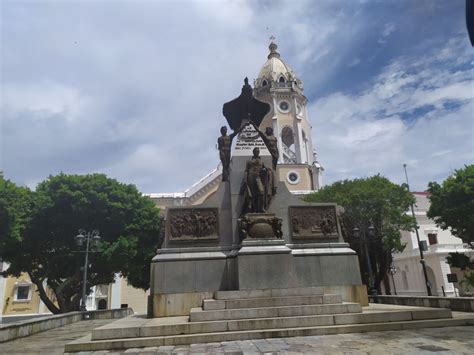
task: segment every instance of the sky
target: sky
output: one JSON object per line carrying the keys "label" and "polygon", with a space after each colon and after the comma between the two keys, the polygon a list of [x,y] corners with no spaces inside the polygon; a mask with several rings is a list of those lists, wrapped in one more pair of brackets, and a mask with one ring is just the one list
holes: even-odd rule
{"label": "sky", "polygon": [[143,193],[182,192],[216,167],[219,161],[216,143],[220,126],[227,123],[222,115],[222,105],[238,96],[245,76],[252,83],[266,60],[270,35],[275,36],[280,54],[304,83],[314,147],[324,168],[323,183],[328,184],[338,180],[366,177],[379,173],[396,183],[404,182],[403,163],[407,164],[412,190],[424,191],[430,181],[442,181],[459,168],[474,162],[474,49],[470,46],[465,27],[464,0],[394,0],[184,1],[119,0],[41,1],[2,0],[0,4],[0,121],[0,169],[9,180],[32,188],[49,176],[62,172],[70,174],[104,173],[125,183],[134,183]]}

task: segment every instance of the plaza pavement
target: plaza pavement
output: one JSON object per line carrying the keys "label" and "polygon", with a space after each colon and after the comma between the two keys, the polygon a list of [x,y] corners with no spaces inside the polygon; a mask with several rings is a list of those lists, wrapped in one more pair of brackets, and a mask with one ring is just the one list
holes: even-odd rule
{"label": "plaza pavement", "polygon": [[[131,349],[123,351],[99,351],[74,353],[83,355],[114,354],[189,354],[223,353],[234,354],[255,354],[259,353],[286,354],[302,353],[321,354],[425,354],[433,353],[440,354],[474,354],[474,326],[463,326],[461,327],[433,328],[412,330],[376,332],[318,336],[268,339],[201,344],[195,344],[188,346],[164,346],[151,348]],[[106,324],[114,320],[95,320],[93,321],[83,321],[40,333],[31,336],[0,344],[0,354],[62,354],[66,343],[83,336],[95,328]]]}

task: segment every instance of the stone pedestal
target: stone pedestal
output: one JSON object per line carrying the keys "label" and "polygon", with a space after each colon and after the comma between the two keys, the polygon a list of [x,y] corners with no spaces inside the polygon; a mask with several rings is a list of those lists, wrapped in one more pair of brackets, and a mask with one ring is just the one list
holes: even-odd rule
{"label": "stone pedestal", "polygon": [[[243,213],[245,195],[241,192],[246,162],[249,158],[247,146],[242,146],[242,150],[232,158],[229,181],[221,183],[217,191],[201,205],[168,208],[166,212],[166,232],[163,247],[153,259],[151,267],[151,285],[149,305],[149,313],[152,317],[182,315],[188,314],[191,308],[201,306],[202,301],[216,291],[286,288],[316,286],[339,290],[345,301],[361,302],[361,281],[357,254],[343,241],[337,216],[337,205],[330,203],[307,203],[290,193],[283,182],[277,183],[277,192],[265,213]],[[263,149],[261,158],[266,166],[271,166],[271,156]]]}

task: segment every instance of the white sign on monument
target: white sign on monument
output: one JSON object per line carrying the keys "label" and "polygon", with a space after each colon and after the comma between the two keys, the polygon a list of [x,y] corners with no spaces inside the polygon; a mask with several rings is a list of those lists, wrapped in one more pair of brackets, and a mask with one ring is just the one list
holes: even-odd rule
{"label": "white sign on monument", "polygon": [[260,156],[269,156],[270,154],[264,142],[255,128],[251,125],[247,125],[239,135],[238,135],[236,144],[234,149],[233,156],[253,156],[253,149],[257,146],[260,150]]}

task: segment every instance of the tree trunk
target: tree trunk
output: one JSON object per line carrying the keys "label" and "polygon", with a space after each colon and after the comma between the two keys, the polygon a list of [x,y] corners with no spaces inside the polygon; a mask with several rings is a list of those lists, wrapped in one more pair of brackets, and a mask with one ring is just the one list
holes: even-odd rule
{"label": "tree trunk", "polygon": [[385,274],[383,281],[384,283],[385,290],[385,294],[390,295],[391,295],[391,286],[390,281],[388,275],[389,274]]}
{"label": "tree trunk", "polygon": [[72,300],[79,292],[73,287],[74,283],[77,279],[76,275],[73,276],[66,279],[56,282],[56,287],[52,287],[55,293],[58,303],[59,307],[63,313],[78,310],[78,306],[77,308],[72,307],[74,306]]}
{"label": "tree trunk", "polygon": [[35,278],[31,273],[28,273],[31,280],[37,287],[40,298],[47,307],[53,314],[58,314],[63,312],[49,299],[49,298],[44,288],[43,284],[43,280]]}

